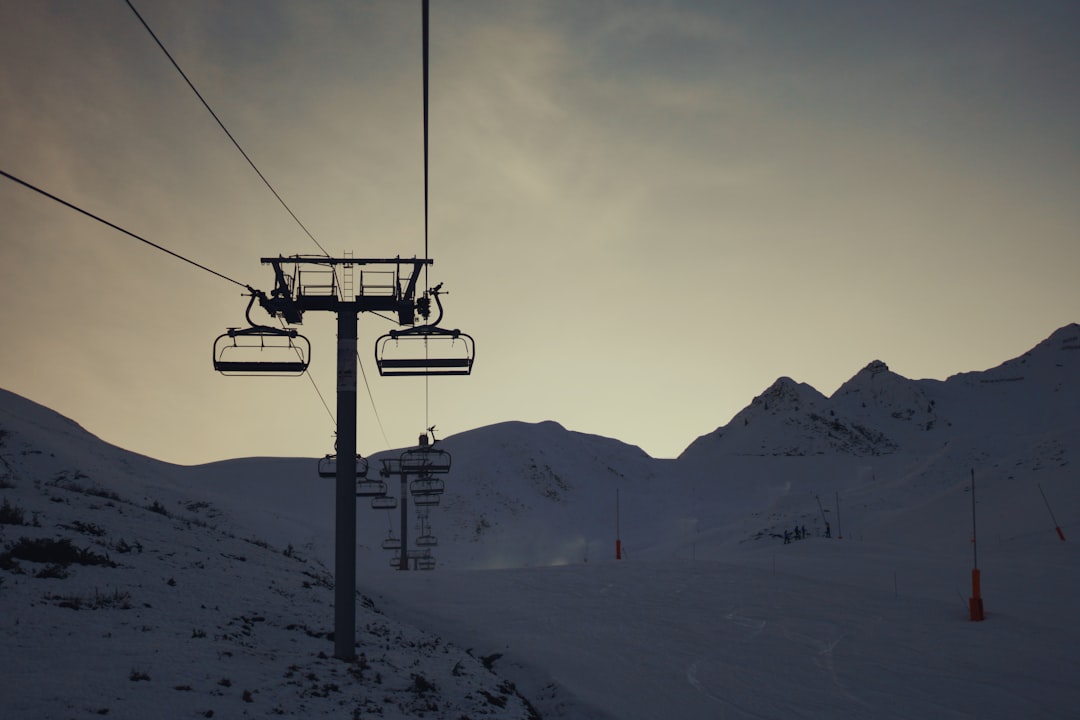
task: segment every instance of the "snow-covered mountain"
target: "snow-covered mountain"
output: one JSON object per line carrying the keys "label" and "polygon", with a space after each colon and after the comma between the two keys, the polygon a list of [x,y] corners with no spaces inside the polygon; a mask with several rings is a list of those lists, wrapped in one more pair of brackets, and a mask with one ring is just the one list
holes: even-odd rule
{"label": "snow-covered mountain", "polygon": [[[159,715],[164,702],[170,717],[310,716],[628,718],[800,715],[812,701],[829,717],[908,717],[975,712],[978,717],[1068,716],[1080,698],[1071,680],[1080,669],[1080,632],[1060,626],[1080,585],[1074,542],[1060,543],[1055,522],[1070,539],[1080,525],[1080,486],[1075,482],[1080,420],[1080,325],[1060,329],[1030,351],[991,369],[936,380],[909,380],[874,360],[827,398],[810,386],[781,377],[726,425],[695,440],[677,460],[659,460],[616,440],[569,431],[556,423],[503,423],[451,436],[437,444],[454,458],[441,503],[427,511],[438,573],[394,573],[381,541],[400,531],[398,511],[374,511],[358,500],[359,647],[363,660],[353,667],[327,658],[332,617],[333,480],[317,477],[315,458],[247,458],[194,467],[171,466],[103,443],[73,422],[18,396],[0,390],[0,660],[15,671],[0,675],[0,718]],[[971,562],[972,478],[977,481],[980,555],[999,628],[985,639],[993,653],[964,639],[961,606]],[[998,678],[995,692],[959,670],[949,681],[965,689],[954,697],[896,652],[933,655],[941,672],[958,665]],[[809,641],[809,663],[768,679],[795,637]],[[953,645],[912,639],[912,628],[929,624]],[[1045,655],[1054,659],[1052,670],[1014,667]],[[783,533],[805,527],[807,542],[784,544]],[[915,604],[891,606],[902,585]],[[724,641],[702,645],[706,626]],[[622,541],[624,561],[613,563],[616,536]],[[401,450],[371,457],[372,468]]]}
{"label": "snow-covered mountain", "polygon": [[1072,324],[1061,328],[1026,354],[988,370],[954,375],[945,381],[911,380],[892,372],[883,361],[874,360],[827,398],[810,386],[782,377],[727,424],[696,440],[680,455],[680,461],[720,455],[813,455],[836,453],[857,456],[876,456],[906,451],[918,452],[969,436],[1009,436],[1016,430],[1057,430],[1063,424],[1076,425],[1080,382],[1080,325]]}
{"label": "snow-covered mountain", "polygon": [[274,545],[228,518],[214,503],[183,490],[185,471],[102,443],[70,420],[12,394],[0,390],[0,702],[0,719],[9,720],[104,716],[128,718],[151,717],[495,717],[536,718],[537,712],[512,684],[492,671],[491,661],[384,614],[368,596],[358,602],[358,660],[350,664],[331,659],[333,578],[323,565],[290,544]]}

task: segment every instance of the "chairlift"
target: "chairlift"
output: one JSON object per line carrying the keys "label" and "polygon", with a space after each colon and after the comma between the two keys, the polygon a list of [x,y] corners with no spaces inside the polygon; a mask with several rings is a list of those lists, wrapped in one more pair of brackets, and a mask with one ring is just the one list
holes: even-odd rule
{"label": "chairlift", "polygon": [[216,339],[213,348],[213,368],[224,375],[236,376],[249,375],[298,376],[303,374],[309,366],[311,349],[310,342],[294,329],[281,329],[264,326],[255,326],[247,328],[230,328]]}
{"label": "chairlift", "polygon": [[258,375],[295,376],[302,375],[310,365],[311,343],[294,329],[258,325],[251,320],[250,313],[256,298],[266,299],[259,291],[253,291],[245,313],[249,328],[230,328],[214,340],[212,355],[214,369],[225,375]]}
{"label": "chairlift", "polygon": [[399,458],[385,458],[380,460],[382,467],[379,474],[383,477],[401,476],[402,472]]}
{"label": "chairlift", "polygon": [[451,466],[451,458],[450,453],[444,450],[435,448],[429,445],[412,448],[401,453],[400,458],[400,472],[412,475],[424,475],[449,473]]}
{"label": "chairlift", "polygon": [[387,484],[381,480],[365,480],[357,481],[356,494],[357,497],[368,497],[375,498],[387,495]]}
{"label": "chairlift", "polygon": [[438,539],[433,535],[429,534],[425,534],[417,537],[415,542],[418,547],[434,547],[438,545]]}
{"label": "chairlift", "polygon": [[376,364],[381,376],[415,376],[470,375],[475,355],[475,342],[471,336],[458,330],[448,330],[432,326],[419,326],[403,330],[392,330],[378,339],[376,343]]}
{"label": "chairlift", "polygon": [[436,493],[436,494],[413,495],[413,502],[416,506],[421,507],[438,506],[440,503],[441,494]]}
{"label": "chairlift", "polygon": [[[322,458],[318,462],[318,476],[326,478],[332,478],[336,477],[336,455],[329,454]],[[356,478],[366,478],[369,464],[367,459],[358,454],[356,455]]]}
{"label": "chairlift", "polygon": [[457,329],[449,330],[437,326],[443,315],[438,286],[430,291],[438,306],[438,315],[432,323],[401,330],[392,330],[377,339],[375,351],[376,362],[380,375],[392,376],[469,375],[471,371],[475,356],[475,342],[471,336]]}
{"label": "chairlift", "polygon": [[396,555],[392,556],[389,562],[389,566],[396,569],[400,568],[400,555],[394,554]]}
{"label": "chairlift", "polygon": [[397,551],[401,549],[401,540],[390,532],[387,537],[383,540],[381,545],[383,549]]}
{"label": "chairlift", "polygon": [[377,510],[390,510],[398,508],[398,501],[396,497],[387,495],[382,495],[380,496],[375,496],[371,498],[371,508]]}
{"label": "chairlift", "polygon": [[445,490],[445,485],[442,479],[430,477],[420,477],[410,482],[410,491],[413,496],[434,495],[442,494]]}
{"label": "chairlift", "polygon": [[430,571],[435,569],[436,562],[434,557],[427,556],[416,559],[416,566],[418,570]]}

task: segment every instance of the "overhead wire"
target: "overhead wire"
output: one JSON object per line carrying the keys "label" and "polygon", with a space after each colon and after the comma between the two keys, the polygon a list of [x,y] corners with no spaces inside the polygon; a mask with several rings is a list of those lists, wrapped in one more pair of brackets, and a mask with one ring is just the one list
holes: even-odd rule
{"label": "overhead wire", "polygon": [[156,249],[247,290],[252,291],[252,287],[213,269],[173,251],[159,244],[149,240],[49,192],[31,183],[0,169],[1,175],[52,200]]}
{"label": "overhead wire", "polygon": [[[300,220],[251,159],[180,66],[130,0],[125,0],[125,2],[167,58],[229,139],[274,196],[303,231],[327,258],[331,256]],[[377,409],[360,356],[357,353],[357,360],[377,423],[388,448],[390,444]],[[309,372],[304,371],[334,425],[336,420],[317,384]],[[337,270],[336,265],[332,269],[336,278]]]}
{"label": "overhead wire", "polygon": [[[429,0],[422,0],[422,54],[423,76],[423,165],[424,203],[424,257],[427,261],[429,257]],[[430,377],[424,376],[425,422],[423,427],[430,428]],[[425,296],[429,290],[429,264],[425,263],[424,267],[425,281]],[[427,342],[425,339],[425,357],[428,352]]]}
{"label": "overhead wire", "polygon": [[234,137],[163,44],[130,0],[125,0],[127,5],[177,71],[195,94],[229,139],[282,206],[322,253],[329,258],[329,254],[289,207]]}

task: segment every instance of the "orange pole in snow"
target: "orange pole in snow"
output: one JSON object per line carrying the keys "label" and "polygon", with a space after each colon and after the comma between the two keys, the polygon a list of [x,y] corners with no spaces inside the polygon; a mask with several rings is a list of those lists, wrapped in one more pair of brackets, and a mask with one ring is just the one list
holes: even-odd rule
{"label": "orange pole in snow", "polygon": [[617,487],[616,494],[616,554],[615,556],[617,560],[621,559],[621,550],[620,527],[619,493],[619,489]]}
{"label": "orange pole in snow", "polygon": [[969,600],[970,621],[982,621],[985,619],[984,614],[983,601],[981,597],[981,581],[980,572],[976,567],[972,571],[972,596]]}
{"label": "orange pole in snow", "polygon": [[1061,541],[1065,542],[1065,537],[1053,513],[1052,509],[1040,484],[1036,484],[1042,496],[1047,507],[1052,520],[1054,522],[1056,531]]}
{"label": "orange pole in snow", "polygon": [[981,575],[977,565],[977,550],[975,484],[974,470],[972,468],[971,474],[972,516],[973,523],[972,532],[973,558],[972,581],[972,596],[969,600],[969,612],[971,621],[984,621],[983,601],[981,597]]}

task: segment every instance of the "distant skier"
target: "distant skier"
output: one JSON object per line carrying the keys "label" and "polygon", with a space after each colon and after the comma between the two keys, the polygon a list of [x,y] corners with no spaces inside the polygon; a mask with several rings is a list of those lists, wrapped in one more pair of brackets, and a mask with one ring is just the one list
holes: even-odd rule
{"label": "distant skier", "polygon": [[790,544],[791,542],[790,535],[789,533],[786,529],[783,536],[784,544]]}
{"label": "distant skier", "polygon": [[804,524],[801,529],[802,538],[805,539],[807,536],[807,530]]}
{"label": "distant skier", "polygon": [[802,539],[800,532],[799,526],[795,526],[794,531],[794,540],[798,540]]}
{"label": "distant skier", "polygon": [[825,526],[824,538],[831,538],[831,531],[829,523],[826,521]]}

